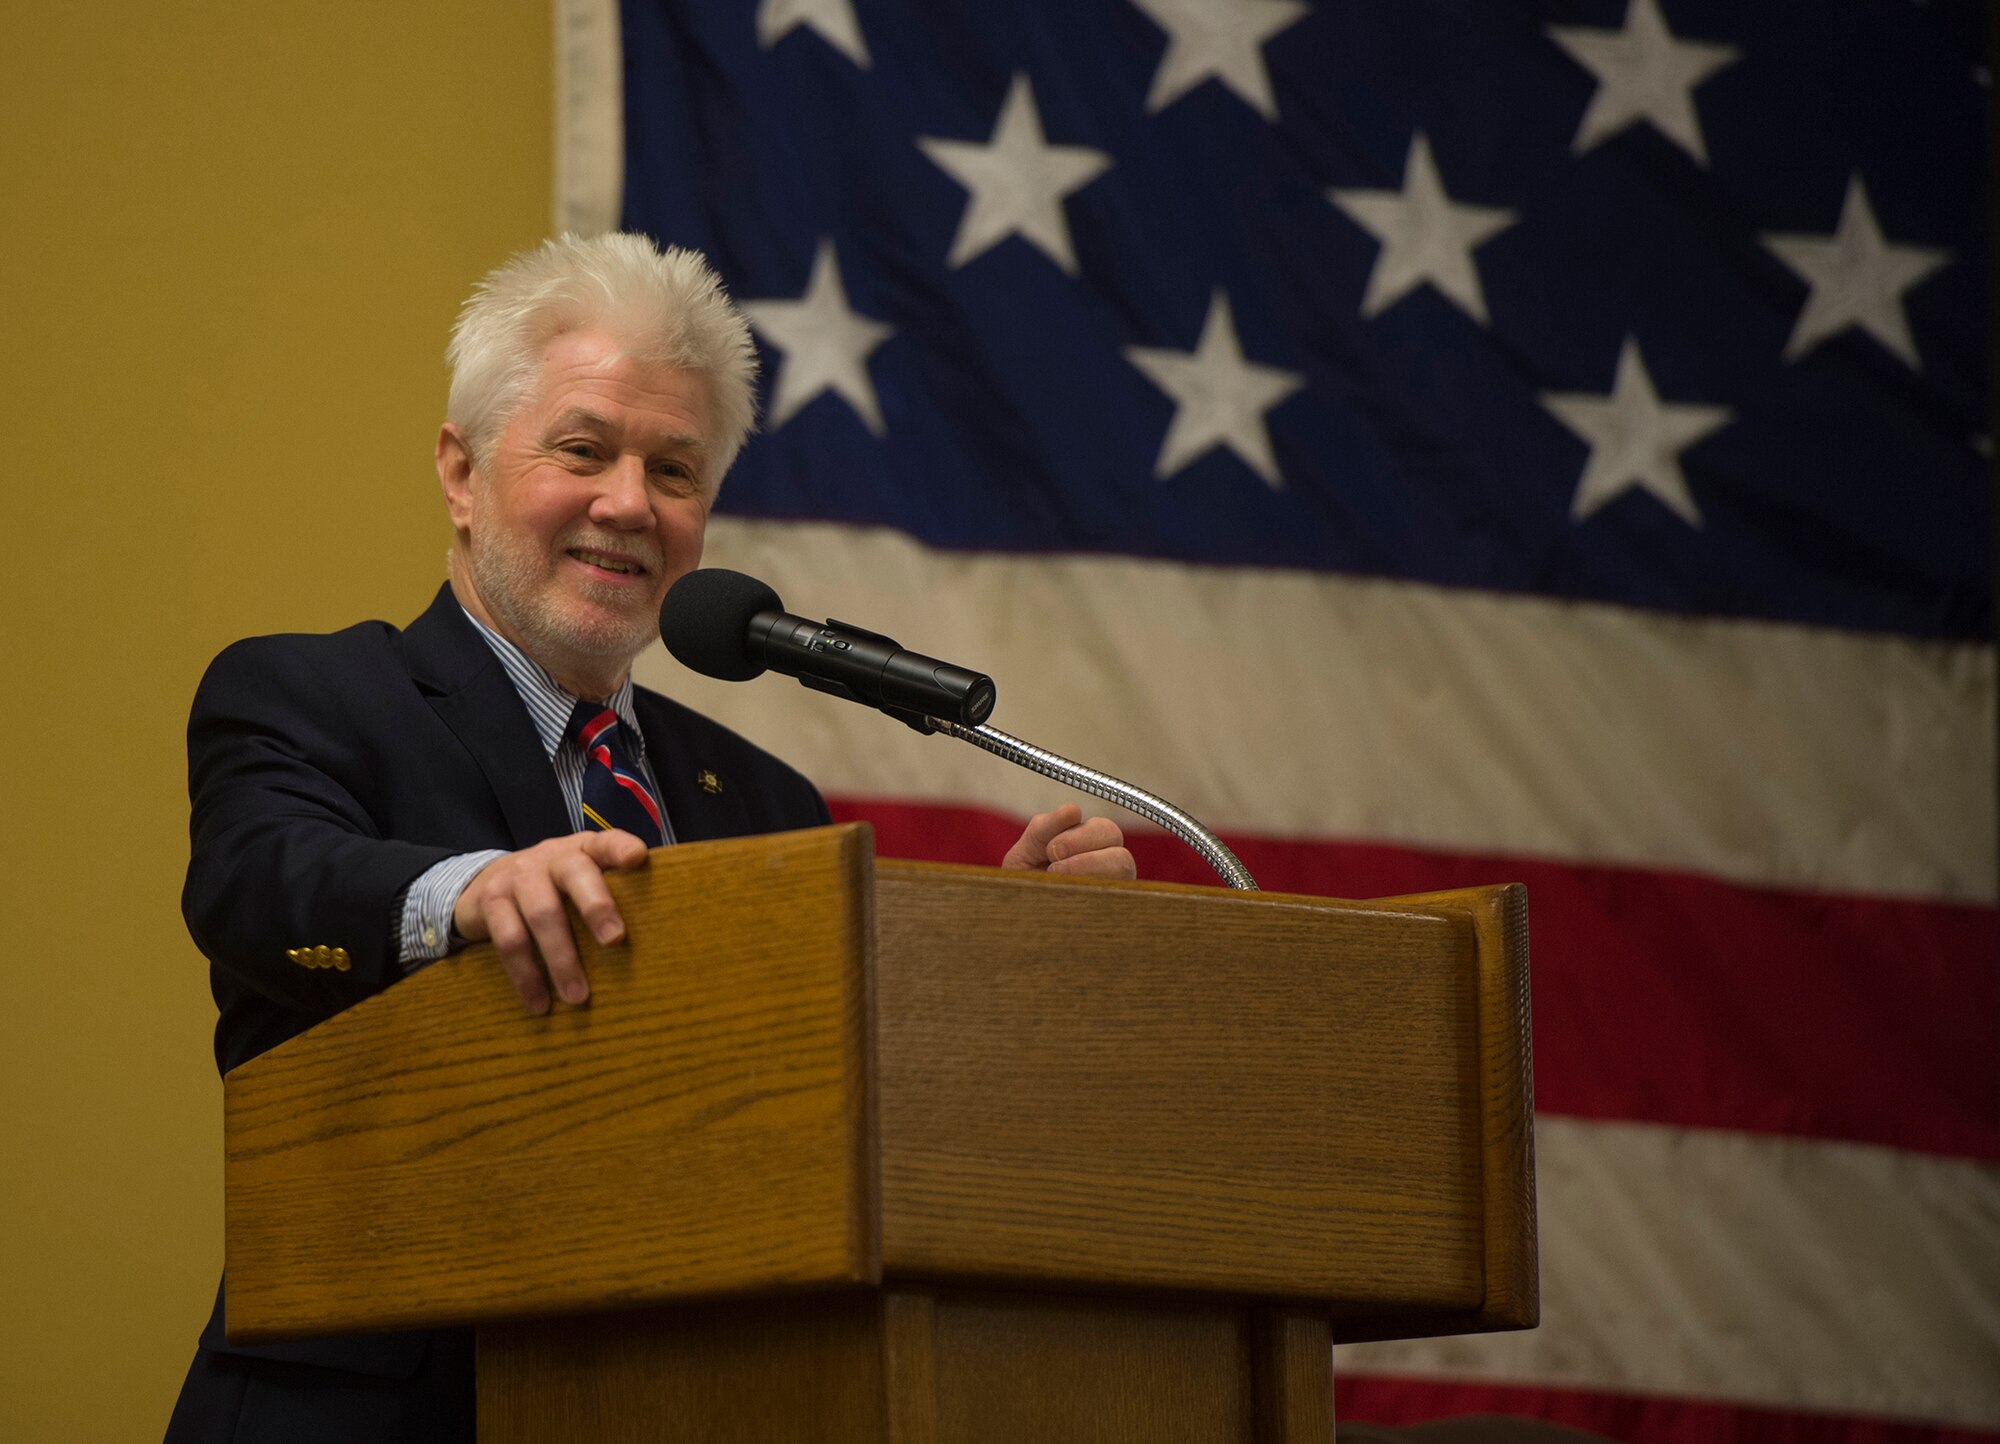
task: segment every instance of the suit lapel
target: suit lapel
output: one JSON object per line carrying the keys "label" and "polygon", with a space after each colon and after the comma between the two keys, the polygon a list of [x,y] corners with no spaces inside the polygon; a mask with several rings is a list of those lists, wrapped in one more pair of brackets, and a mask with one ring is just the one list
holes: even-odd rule
{"label": "suit lapel", "polygon": [[743,835],[752,830],[741,792],[713,770],[711,760],[703,757],[671,709],[651,693],[635,689],[634,705],[646,743],[649,763],[662,792],[662,801],[678,841],[687,842]]}
{"label": "suit lapel", "polygon": [[426,611],[401,636],[413,679],[426,693],[434,710],[476,761],[492,789],[517,849],[573,831],[554,771],[519,696],[493,652],[469,622],[447,584]]}

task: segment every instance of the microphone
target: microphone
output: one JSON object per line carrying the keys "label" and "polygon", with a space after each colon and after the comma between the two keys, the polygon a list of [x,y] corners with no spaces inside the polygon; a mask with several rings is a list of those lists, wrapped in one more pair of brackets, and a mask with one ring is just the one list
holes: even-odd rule
{"label": "microphone", "polygon": [[769,669],[798,678],[804,686],[881,710],[926,734],[937,731],[933,718],[971,728],[981,725],[992,712],[998,693],[989,677],[906,649],[889,637],[832,619],[821,623],[787,613],[774,589],[754,578],[728,569],[712,568],[690,572],[672,585],[660,609],[660,633],[671,655],[692,670],[721,680],[747,681]]}
{"label": "microphone", "polygon": [[694,671],[723,680],[747,682],[769,669],[795,676],[807,687],[877,708],[926,735],[942,732],[1034,772],[1130,809],[1192,846],[1234,888],[1254,890],[1258,884],[1226,845],[1190,814],[1150,792],[985,725],[997,699],[994,685],[988,677],[901,648],[893,639],[833,619],[820,623],[786,613],[774,589],[753,577],[717,567],[689,572],[672,585],[659,612],[661,636],[672,656]]}

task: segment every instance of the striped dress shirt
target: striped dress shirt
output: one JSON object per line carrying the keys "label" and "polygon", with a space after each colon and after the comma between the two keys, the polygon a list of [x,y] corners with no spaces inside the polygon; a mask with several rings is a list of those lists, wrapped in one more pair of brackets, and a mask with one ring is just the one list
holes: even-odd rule
{"label": "striped dress shirt", "polygon": [[[573,831],[584,831],[583,782],[587,760],[567,726],[579,699],[566,691],[549,673],[508,640],[467,612],[468,619],[493,651],[523,703],[555,773]],[[507,852],[502,848],[460,854],[437,863],[411,883],[397,911],[398,962],[411,971],[465,943],[451,928],[451,917],[460,894],[481,869]],[[643,779],[655,798],[662,798],[633,706],[633,687],[629,674],[607,701],[624,727]],[[666,844],[676,840],[662,800],[662,824]]]}

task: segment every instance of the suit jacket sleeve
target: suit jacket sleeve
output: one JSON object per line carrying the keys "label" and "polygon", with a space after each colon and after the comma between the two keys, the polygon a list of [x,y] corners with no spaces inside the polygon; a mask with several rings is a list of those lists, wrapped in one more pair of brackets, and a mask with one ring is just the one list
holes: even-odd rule
{"label": "suit jacket sleeve", "polygon": [[[215,660],[197,691],[189,724],[191,856],[183,897],[183,914],[194,941],[222,974],[253,992],[310,1018],[328,1017],[402,976],[394,951],[395,902],[411,881],[453,850],[383,837],[375,797],[384,771],[376,754],[388,744],[359,715],[366,702],[341,685],[341,637],[266,637],[235,644]],[[323,945],[345,949],[351,968],[307,968],[289,959],[287,949]]]}

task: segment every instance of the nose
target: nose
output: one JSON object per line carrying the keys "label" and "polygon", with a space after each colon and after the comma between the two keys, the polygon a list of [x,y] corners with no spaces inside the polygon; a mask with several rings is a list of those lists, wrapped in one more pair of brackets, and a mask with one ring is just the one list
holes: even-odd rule
{"label": "nose", "polygon": [[653,520],[644,458],[630,454],[621,454],[613,464],[599,473],[600,486],[589,510],[591,521],[622,530],[650,530]]}

